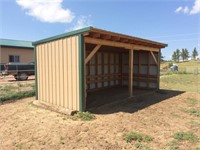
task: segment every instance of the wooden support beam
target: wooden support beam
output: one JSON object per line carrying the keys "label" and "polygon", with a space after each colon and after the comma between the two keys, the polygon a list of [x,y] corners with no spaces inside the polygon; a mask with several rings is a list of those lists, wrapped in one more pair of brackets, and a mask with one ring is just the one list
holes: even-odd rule
{"label": "wooden support beam", "polygon": [[101,45],[97,45],[87,57],[85,60],[85,64],[87,64],[98,50],[100,49]]}
{"label": "wooden support beam", "polygon": [[115,41],[120,41],[120,37],[114,36],[112,36],[111,39]]}
{"label": "wooden support beam", "polygon": [[96,44],[110,46],[115,47],[119,47],[127,49],[132,49],[134,46],[134,50],[143,50],[150,51],[154,51],[158,52],[159,50],[159,48],[147,47],[148,46],[138,45],[133,44],[118,42],[114,41],[110,41],[101,39],[97,39],[89,37],[85,37],[84,39],[85,43]]}
{"label": "wooden support beam", "polygon": [[[84,96],[85,94],[84,101],[84,111],[86,109],[86,105],[87,95],[87,76],[86,69],[87,65],[85,63],[84,65]],[[87,55],[86,48],[86,44],[84,44],[84,61]]]}
{"label": "wooden support beam", "polygon": [[156,64],[158,65],[158,62],[155,56],[151,50],[150,52]]}
{"label": "wooden support beam", "polygon": [[133,49],[129,50],[129,96],[132,97],[133,95],[132,96],[133,84]]}

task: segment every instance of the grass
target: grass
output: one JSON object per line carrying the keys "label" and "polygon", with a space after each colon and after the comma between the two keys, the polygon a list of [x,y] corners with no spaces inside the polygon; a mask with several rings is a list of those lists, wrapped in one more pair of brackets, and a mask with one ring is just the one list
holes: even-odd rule
{"label": "grass", "polygon": [[193,116],[198,117],[200,117],[200,109],[196,108],[192,108],[190,109],[181,109],[181,111],[188,113]]}
{"label": "grass", "polygon": [[186,111],[189,113],[191,113],[189,114],[197,117],[200,117],[200,109],[197,109],[193,108]]}
{"label": "grass", "polygon": [[196,75],[198,74],[173,74],[171,75],[167,75],[161,76],[160,81],[160,88],[162,89],[177,90],[181,91],[196,92],[200,93],[200,74]]}
{"label": "grass", "polygon": [[72,120],[77,120],[88,121],[96,119],[95,118],[95,116],[89,112],[79,112],[77,113],[72,116],[71,117]]}
{"label": "grass", "polygon": [[0,92],[3,93],[7,93],[12,92],[12,91],[17,89],[17,87],[15,86],[10,85],[6,85],[4,86],[0,86]]}
{"label": "grass", "polygon": [[152,148],[151,148],[147,145],[145,145],[139,142],[135,143],[135,149],[138,150],[152,150]]}
{"label": "grass", "polygon": [[22,99],[23,98],[35,96],[35,90],[31,90],[29,91],[22,91],[10,94],[6,95],[0,95],[0,101],[13,100]]}
{"label": "grass", "polygon": [[127,143],[129,143],[133,141],[142,142],[149,142],[153,140],[153,137],[152,137],[148,135],[143,134],[138,132],[132,132],[124,134],[124,138]]}
{"label": "grass", "polygon": [[168,145],[170,150],[178,150],[179,148],[179,142],[178,144],[177,140],[173,140],[166,145]]}
{"label": "grass", "polygon": [[17,83],[18,87],[35,87],[35,83],[27,83],[23,84],[19,83],[18,85]]}
{"label": "grass", "polygon": [[191,122],[190,120],[189,125],[193,127],[198,126],[200,127],[200,122],[192,121]]}
{"label": "grass", "polygon": [[[160,72],[161,77],[160,80],[160,88],[163,89],[175,90],[191,92],[195,92],[200,93],[200,60],[191,60],[193,61],[175,63],[176,64],[178,65],[179,69],[179,71],[171,71],[167,70],[167,71]],[[175,62],[162,62],[161,64],[161,68],[163,68],[169,65],[169,63],[173,63]]]}
{"label": "grass", "polygon": [[187,98],[187,102],[190,106],[194,106],[198,104],[198,100],[194,98]]}
{"label": "grass", "polygon": [[182,62],[174,62],[176,63],[172,62],[162,62],[161,64],[161,68],[162,68],[169,65],[169,63],[173,63],[178,65],[180,71],[186,71],[188,73],[194,73],[198,71],[200,74],[200,68],[199,63],[200,65],[200,60],[190,60],[192,61]]}
{"label": "grass", "polygon": [[[28,97],[35,96],[35,84],[33,83],[27,83],[25,84],[9,85],[0,86],[0,102],[2,102],[8,100],[14,100]],[[32,88],[28,88],[30,90],[27,90],[27,86]]]}
{"label": "grass", "polygon": [[174,139],[178,140],[179,141],[183,141],[198,142],[199,141],[198,136],[197,137],[194,133],[186,132],[178,132],[174,134]]}

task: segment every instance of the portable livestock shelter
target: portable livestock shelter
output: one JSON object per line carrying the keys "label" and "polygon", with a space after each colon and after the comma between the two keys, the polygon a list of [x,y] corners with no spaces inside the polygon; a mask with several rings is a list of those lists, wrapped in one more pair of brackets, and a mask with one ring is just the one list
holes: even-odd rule
{"label": "portable livestock shelter", "polygon": [[91,27],[84,28],[74,31],[34,42],[35,47],[36,77],[36,98],[41,103],[52,106],[56,106],[68,110],[84,111],[86,107],[87,95],[88,92],[92,92],[96,90],[100,90],[112,87],[112,88],[124,86],[128,86],[129,97],[132,97],[133,88],[155,89],[159,89],[159,71],[160,63],[159,56],[161,48],[164,48],[168,45],[161,43],[134,37]]}

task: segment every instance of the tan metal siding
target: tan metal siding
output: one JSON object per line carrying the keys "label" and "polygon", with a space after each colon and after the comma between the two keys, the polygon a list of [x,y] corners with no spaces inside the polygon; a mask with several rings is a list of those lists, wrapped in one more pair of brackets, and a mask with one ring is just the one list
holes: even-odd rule
{"label": "tan metal siding", "polygon": [[75,36],[61,39],[47,43],[41,44],[36,46],[37,52],[37,63],[38,73],[37,71],[38,79],[38,99],[43,102],[63,107],[72,110],[79,110],[79,86],[78,51],[78,36]]}
{"label": "tan metal siding", "polygon": [[34,49],[21,48],[7,47],[0,47],[0,63],[8,63],[9,61],[9,55],[19,55],[20,57],[20,62],[25,63],[29,63],[34,61]]}

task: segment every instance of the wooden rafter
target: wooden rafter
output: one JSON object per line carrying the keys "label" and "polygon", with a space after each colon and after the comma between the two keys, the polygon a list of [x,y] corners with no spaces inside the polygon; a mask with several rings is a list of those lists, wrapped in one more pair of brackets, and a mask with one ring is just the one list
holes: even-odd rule
{"label": "wooden rafter", "polygon": [[120,37],[114,36],[112,36],[111,39],[115,41],[120,41]]}
{"label": "wooden rafter", "polygon": [[98,33],[91,33],[91,36],[95,38],[100,38],[100,34]]}
{"label": "wooden rafter", "polygon": [[134,48],[134,50],[141,50],[154,51],[158,52],[159,50],[159,48],[148,47],[146,46],[131,44],[127,43],[123,43],[114,41],[110,41],[101,39],[97,39],[89,37],[85,37],[85,43],[96,44],[110,46],[115,47],[119,47],[127,49],[132,49],[133,46]]}
{"label": "wooden rafter", "polygon": [[151,50],[150,52],[156,64],[158,65],[158,62],[153,52]]}
{"label": "wooden rafter", "polygon": [[90,53],[85,60],[85,64],[87,64],[98,50],[100,49],[101,45],[97,45],[92,51],[91,53],[90,51]]}
{"label": "wooden rafter", "polygon": [[112,39],[111,38],[111,36],[107,35],[101,35],[101,38],[108,40]]}

